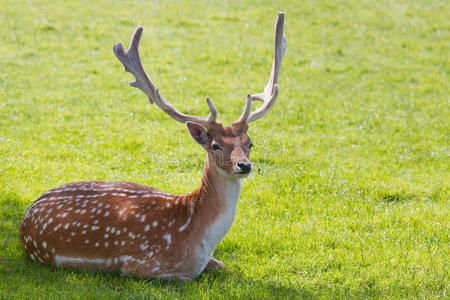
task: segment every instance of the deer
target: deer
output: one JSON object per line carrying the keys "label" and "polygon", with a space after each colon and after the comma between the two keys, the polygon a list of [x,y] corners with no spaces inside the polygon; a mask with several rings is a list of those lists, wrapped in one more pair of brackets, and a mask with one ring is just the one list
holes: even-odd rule
{"label": "deer", "polygon": [[[145,278],[176,279],[190,282],[206,269],[221,270],[225,267],[224,263],[214,258],[212,253],[230,229],[235,217],[243,180],[252,172],[252,164],[249,159],[252,143],[247,133],[250,123],[263,117],[273,106],[278,96],[278,79],[282,61],[286,48],[286,38],[284,34],[284,13],[279,13],[275,25],[274,58],[269,80],[262,93],[247,95],[244,109],[238,120],[228,127],[217,121],[217,111],[210,98],[205,98],[210,111],[208,117],[194,116],[181,113],[163,97],[144,69],[139,54],[138,48],[144,27],[138,26],[132,36],[129,48],[125,51],[121,42],[113,45],[113,51],[127,72],[131,73],[135,79],[130,85],[143,91],[150,101],[175,120],[185,124],[190,135],[207,152],[200,186],[192,192],[184,195],[173,194],[139,184],[127,182],[85,181],[65,184],[44,193],[27,209],[20,225],[20,239],[26,254],[32,260],[58,267],[123,273]],[[252,111],[252,101],[262,101],[262,106]]]}

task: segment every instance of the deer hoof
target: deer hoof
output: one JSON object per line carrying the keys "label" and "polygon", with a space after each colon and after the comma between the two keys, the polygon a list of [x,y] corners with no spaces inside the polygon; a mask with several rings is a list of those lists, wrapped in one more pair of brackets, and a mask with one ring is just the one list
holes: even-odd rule
{"label": "deer hoof", "polygon": [[223,270],[225,266],[223,262],[220,261],[215,259],[216,258],[211,258],[208,263],[206,267],[210,270]]}

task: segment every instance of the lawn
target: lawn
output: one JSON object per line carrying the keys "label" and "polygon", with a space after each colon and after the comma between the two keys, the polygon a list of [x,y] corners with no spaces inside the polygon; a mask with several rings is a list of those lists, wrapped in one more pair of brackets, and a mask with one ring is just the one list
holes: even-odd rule
{"label": "lawn", "polygon": [[[356,1],[188,1],[0,1],[0,298],[78,299],[117,298],[265,299],[270,298],[447,298],[450,292],[449,265],[450,249],[449,152],[450,116],[449,106],[450,28],[446,1]],[[264,118],[251,124],[249,134],[254,139],[251,159],[256,170],[244,183],[235,223],[214,254],[227,265],[223,272],[205,272],[191,283],[146,280],[114,274],[62,270],[31,261],[25,255],[19,240],[19,225],[27,207],[44,192],[63,183],[84,180],[132,181],[182,195],[199,185],[205,152],[191,138],[183,125],[166,116],[154,105],[150,105],[142,92],[126,85],[132,78],[112,53],[112,45],[121,40],[127,48],[131,34],[137,25],[145,26],[140,48],[144,66],[164,96],[182,112],[207,116],[205,97],[210,96],[219,111],[219,120],[228,126],[240,116],[247,93],[261,92],[268,78],[273,55],[274,22],[278,11],[284,11],[287,49],[279,81],[280,95],[275,106]]]}

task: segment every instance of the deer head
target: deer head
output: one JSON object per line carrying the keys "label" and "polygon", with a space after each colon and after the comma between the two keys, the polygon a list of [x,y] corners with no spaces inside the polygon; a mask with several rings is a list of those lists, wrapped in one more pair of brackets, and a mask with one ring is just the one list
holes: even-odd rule
{"label": "deer head", "polygon": [[[143,27],[137,27],[132,37],[129,48],[125,51],[122,43],[115,44],[113,48],[115,54],[124,66],[126,71],[134,75],[135,81],[129,82],[131,86],[141,89],[148,97],[150,103],[154,103],[161,109],[175,120],[186,124],[187,128],[193,139],[207,151],[207,163],[221,174],[227,177],[242,178],[248,176],[252,169],[252,165],[249,159],[252,143],[247,133],[249,123],[257,120],[264,116],[273,106],[278,96],[278,87],[277,83],[282,61],[286,47],[286,39],[284,35],[284,13],[279,13],[275,27],[275,53],[269,80],[263,93],[247,95],[245,108],[240,118],[229,127],[225,127],[217,121],[217,111],[210,98],[205,98],[211,114],[207,117],[193,116],[184,114],[180,112],[166,100],[162,96],[143,68],[140,58],[138,48],[143,31]],[[252,101],[263,101],[262,106],[252,112]]]}

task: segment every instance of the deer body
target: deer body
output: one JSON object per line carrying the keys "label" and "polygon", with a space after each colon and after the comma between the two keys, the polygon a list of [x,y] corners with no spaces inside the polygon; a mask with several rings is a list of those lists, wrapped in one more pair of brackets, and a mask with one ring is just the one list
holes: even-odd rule
{"label": "deer body", "polygon": [[[143,28],[138,27],[133,35],[130,47],[126,52],[121,44],[114,45],[114,52],[127,71],[132,73],[136,79],[131,85],[144,91],[149,99],[175,120],[185,123],[190,134],[207,152],[203,176],[199,188],[187,195],[174,195],[150,187],[128,182],[82,182],[70,183],[46,192],[33,203],[26,212],[20,227],[20,238],[26,253],[31,259],[57,266],[120,272],[145,277],[192,279],[199,275],[205,268],[222,269],[225,264],[212,258],[214,250],[230,229],[235,217],[243,179],[248,176],[252,168],[249,157],[252,144],[247,132],[249,123],[262,117],[273,105],[278,95],[277,80],[286,45],[283,30],[284,14],[279,14],[276,25],[275,56],[270,79],[263,94],[247,95],[247,101],[243,114],[231,127],[225,127],[216,121],[217,111],[208,97],[207,102],[211,112],[208,118],[184,115],[163,98],[143,68],[139,58],[138,47]],[[251,105],[254,100],[265,101],[260,108],[251,113]]]}
{"label": "deer body", "polygon": [[215,184],[224,184],[233,190],[225,194],[217,193],[215,187],[208,186],[203,182],[199,189],[188,195],[172,195],[141,185],[125,182],[80,182],[67,184],[45,193],[29,208],[23,220],[21,228],[21,239],[26,252],[32,259],[60,266],[80,267],[122,272],[148,277],[178,277],[183,279],[196,277],[204,269],[211,258],[213,250],[229,230],[233,221],[240,192],[240,179],[231,183],[219,178]]}

